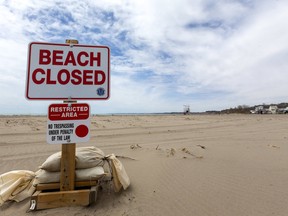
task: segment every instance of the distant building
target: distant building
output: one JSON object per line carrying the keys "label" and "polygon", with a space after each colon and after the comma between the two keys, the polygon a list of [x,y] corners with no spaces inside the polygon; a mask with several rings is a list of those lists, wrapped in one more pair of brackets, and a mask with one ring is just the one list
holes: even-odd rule
{"label": "distant building", "polygon": [[268,113],[275,114],[277,113],[278,109],[278,107],[276,106],[269,106]]}
{"label": "distant building", "polygon": [[184,109],[183,112],[184,110],[183,114],[186,115],[190,114],[190,106],[188,105],[184,105]]}
{"label": "distant building", "polygon": [[275,105],[273,105],[269,106],[268,110],[267,107],[265,110],[264,106],[261,105],[261,106],[254,107],[256,108],[254,110],[250,110],[251,113],[256,114],[275,114],[280,112],[281,110],[282,109],[277,109],[279,108]]}
{"label": "distant building", "polygon": [[265,112],[264,106],[258,106],[256,107],[255,108],[255,113],[258,114],[264,114]]}

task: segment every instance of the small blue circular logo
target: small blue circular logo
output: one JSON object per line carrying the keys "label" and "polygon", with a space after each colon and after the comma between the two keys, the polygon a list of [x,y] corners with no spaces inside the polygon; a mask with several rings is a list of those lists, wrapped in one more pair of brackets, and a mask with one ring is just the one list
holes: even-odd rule
{"label": "small blue circular logo", "polygon": [[97,95],[99,96],[103,96],[105,93],[105,89],[103,88],[98,88],[97,91]]}

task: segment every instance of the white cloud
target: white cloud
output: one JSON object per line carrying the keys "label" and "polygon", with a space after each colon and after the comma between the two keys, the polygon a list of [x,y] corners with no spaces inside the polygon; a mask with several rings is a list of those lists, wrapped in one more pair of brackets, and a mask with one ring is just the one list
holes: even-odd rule
{"label": "white cloud", "polygon": [[[229,1],[197,0],[159,1],[147,0],[139,1],[125,0],[121,1],[115,0],[97,2],[88,0],[84,1],[38,1],[34,0],[18,1],[7,0],[0,4],[0,14],[6,18],[0,20],[1,31],[0,36],[0,95],[2,99],[0,113],[17,112],[45,113],[48,102],[34,102],[26,101],[24,97],[25,86],[28,42],[33,41],[42,41],[63,43],[66,38],[77,38],[80,43],[110,45],[112,53],[111,62],[112,83],[111,90],[112,94],[110,100],[105,102],[99,102],[100,109],[94,109],[98,113],[113,112],[141,112],[182,111],[182,105],[189,103],[193,105],[192,110],[201,111],[209,109],[219,109],[242,104],[251,104],[267,102],[280,102],[286,100],[287,85],[286,81],[288,77],[286,62],[288,48],[287,41],[288,34],[286,9],[288,5],[285,1],[249,1],[239,0]],[[23,109],[9,109],[10,105],[16,107],[20,100],[24,105]]]}

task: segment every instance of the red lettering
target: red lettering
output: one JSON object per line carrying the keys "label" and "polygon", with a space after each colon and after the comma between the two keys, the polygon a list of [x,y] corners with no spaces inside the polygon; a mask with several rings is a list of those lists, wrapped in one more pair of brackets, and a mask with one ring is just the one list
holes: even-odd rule
{"label": "red lettering", "polygon": [[43,69],[39,68],[38,68],[34,70],[32,74],[32,81],[36,84],[40,85],[41,84],[45,81],[45,78],[43,77],[39,79],[37,79],[37,74],[39,73],[43,75],[45,75],[45,71]]}
{"label": "red lettering", "polygon": [[50,59],[51,52],[48,50],[40,50],[39,53],[39,64],[42,65],[47,65],[51,63],[51,57]]}
{"label": "red lettering", "polygon": [[82,56],[86,57],[87,58],[89,57],[88,53],[87,53],[83,51],[81,53],[80,51],[77,57],[77,61],[80,66],[87,66],[89,62],[89,60],[87,59],[86,60],[82,62]]}
{"label": "red lettering", "polygon": [[[83,70],[83,85],[93,85],[93,70]],[[90,79],[92,80],[89,80]]]}
{"label": "red lettering", "polygon": [[[100,85],[104,83],[106,79],[105,73],[104,72],[99,70],[95,70],[94,77],[94,85]],[[100,81],[99,77],[100,75],[102,79]]]}
{"label": "red lettering", "polygon": [[97,63],[98,68],[101,64],[101,53],[99,52],[97,52],[97,56],[94,56],[94,52],[90,52],[90,66],[94,66],[94,63],[92,62],[96,61]]}
{"label": "red lettering", "polygon": [[80,70],[73,70],[71,74],[71,75],[73,79],[71,79],[71,83],[75,85],[77,85],[81,84],[82,81],[81,72]]}
{"label": "red lettering", "polygon": [[56,80],[51,80],[51,69],[47,69],[47,78],[46,83],[49,84],[56,84]]}
{"label": "red lettering", "polygon": [[63,58],[63,50],[54,50],[52,56],[53,57],[52,60],[52,64],[55,65],[63,65],[63,61],[61,61]]}
{"label": "red lettering", "polygon": [[[57,81],[58,79],[59,84],[63,85],[67,85],[65,84],[69,83],[70,79],[70,74],[68,70],[64,69],[60,70],[57,76]],[[65,79],[63,79],[63,75],[62,77],[63,74]]]}
{"label": "red lettering", "polygon": [[[67,55],[66,59],[64,63],[64,65],[73,64],[71,65],[76,66],[76,63],[75,58],[72,51],[69,51]],[[78,58],[77,59],[78,61]]]}
{"label": "red lettering", "polygon": [[56,77],[52,77],[53,73],[52,69],[49,68],[47,69],[38,68],[33,71],[31,78],[34,83],[38,85],[44,84],[51,85],[66,85],[70,83],[70,84],[75,85],[101,85],[105,83],[106,79],[106,75],[103,71],[99,70],[83,70],[83,71],[76,69],[71,72],[70,71],[66,69],[62,69],[59,71],[54,71]]}
{"label": "red lettering", "polygon": [[73,51],[68,51],[67,55],[65,57],[64,55],[64,51],[62,50],[54,50],[53,49],[52,54],[50,50],[40,50],[39,53],[39,64],[42,65],[50,65],[48,64],[57,65],[65,65],[65,66],[70,64],[74,66],[87,66],[89,63],[89,66],[93,67],[95,65],[99,67],[101,66],[101,52],[93,53],[95,52],[86,53],[88,52],[83,51],[79,52],[75,57]]}

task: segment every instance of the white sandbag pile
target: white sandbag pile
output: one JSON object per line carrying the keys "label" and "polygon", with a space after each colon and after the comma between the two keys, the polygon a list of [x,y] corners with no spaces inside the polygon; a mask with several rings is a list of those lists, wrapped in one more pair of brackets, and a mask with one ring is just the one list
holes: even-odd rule
{"label": "white sandbag pile", "polygon": [[[13,200],[19,202],[31,196],[36,189],[36,185],[40,183],[56,183],[60,182],[61,152],[57,152],[47,158],[45,162],[41,165],[39,170],[35,173],[27,170],[18,170],[5,173],[0,176],[0,206],[9,200]],[[76,148],[75,159],[75,181],[82,181],[97,180],[101,179],[107,175],[112,176],[111,180],[113,181],[114,189],[115,192],[119,192],[123,188],[124,190],[128,188],[130,184],[130,180],[126,172],[124,167],[114,154],[112,154],[105,156],[102,150],[92,146],[93,147],[82,147]],[[111,168],[105,171],[104,170],[105,165]]]}
{"label": "white sandbag pile", "polygon": [[[75,157],[75,180],[77,181],[94,180],[98,180],[105,175],[104,168],[103,169],[105,156],[103,151],[98,148],[92,146],[90,147],[82,147],[76,148]],[[40,166],[40,170],[36,171],[36,178],[39,183],[47,183],[60,182],[61,157],[61,152],[57,152],[47,158],[45,162]]]}

